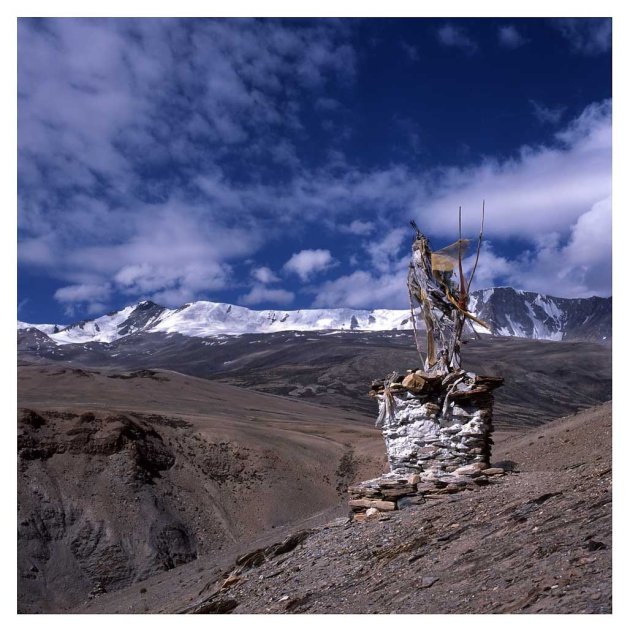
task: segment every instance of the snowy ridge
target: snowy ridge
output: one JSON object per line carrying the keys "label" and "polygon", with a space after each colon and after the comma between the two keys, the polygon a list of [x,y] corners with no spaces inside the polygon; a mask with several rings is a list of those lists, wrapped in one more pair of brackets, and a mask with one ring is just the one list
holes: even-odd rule
{"label": "snowy ridge", "polygon": [[[260,334],[284,331],[331,331],[346,330],[369,331],[408,330],[412,327],[409,310],[358,310],[349,308],[289,310],[254,310],[235,305],[202,301],[193,302],[176,309],[165,308],[149,301],[144,301],[95,319],[81,322],[65,327],[53,325],[34,325],[18,322],[18,330],[33,327],[44,333],[57,344],[70,344],[94,342],[109,343],[137,332],[161,333],[203,338],[224,335]],[[578,339],[605,340],[611,336],[611,299],[595,297],[587,299],[563,299],[507,288],[492,288],[473,292],[470,301],[470,311],[489,325],[490,331],[476,324],[477,332],[499,335],[551,340]],[[416,320],[419,326],[423,325],[421,317]]]}
{"label": "snowy ridge", "polygon": [[55,331],[55,325],[34,325],[18,322],[18,330],[33,327],[45,333],[58,344],[68,344],[94,342],[109,343],[128,335],[141,331],[145,332],[175,334],[193,337],[209,337],[219,335],[238,335],[250,333],[270,333],[282,331],[360,330],[375,331],[411,328],[409,310],[355,310],[347,308],[335,309],[311,309],[291,311],[273,310],[253,310],[236,305],[199,301],[174,309],[165,308],[148,301],[144,301],[90,321],[83,321]]}
{"label": "snowy ridge", "polygon": [[32,324],[20,321],[17,321],[17,329],[20,330],[32,328],[36,329],[48,335],[52,334],[64,328],[64,325],[46,324]]}
{"label": "snowy ridge", "polygon": [[389,330],[410,327],[408,310],[388,310],[312,309],[292,311],[266,310],[258,311],[234,305],[200,301],[176,310],[167,310],[151,328],[154,332],[177,333],[190,336],[203,337],[215,334],[234,335],[246,333],[270,333],[289,330],[304,331],[355,329],[362,330]]}
{"label": "snowy ridge", "polygon": [[119,330],[119,326],[125,322],[137,306],[128,306],[121,310],[98,318],[90,321],[83,321],[65,328],[57,333],[49,334],[52,339],[61,344],[81,343],[89,341],[92,342],[102,342],[109,343],[121,337]]}
{"label": "snowy ridge", "polygon": [[612,298],[595,297],[574,299],[556,297],[505,287],[476,291],[471,295],[470,308],[479,318],[488,323],[495,335],[559,341],[564,340],[587,340],[600,341],[610,340],[612,333]]}

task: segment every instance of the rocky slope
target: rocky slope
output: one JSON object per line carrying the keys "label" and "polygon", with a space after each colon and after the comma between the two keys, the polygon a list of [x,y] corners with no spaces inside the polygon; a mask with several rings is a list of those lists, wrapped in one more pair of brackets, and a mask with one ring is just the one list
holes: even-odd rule
{"label": "rocky slope", "polygon": [[[242,386],[375,415],[374,402],[365,397],[366,385],[394,370],[404,374],[407,368],[419,366],[411,332],[386,333],[370,332],[365,334],[308,335],[301,339],[268,342],[261,337],[247,347],[257,349],[255,354],[225,344],[221,347],[234,355],[209,377]],[[520,427],[524,425],[539,425],[565,414],[609,400],[612,395],[611,349],[603,345],[579,342],[557,342],[512,338],[485,337],[479,340],[469,340],[464,348],[465,368],[478,374],[503,376],[506,383],[495,392],[494,424],[497,428]]]}
{"label": "rocky slope", "polygon": [[497,335],[553,340],[584,340],[600,342],[610,342],[612,335],[612,298],[593,297],[582,299],[571,299],[554,297],[531,292],[525,292],[506,287],[475,291],[471,298],[470,307],[472,312],[491,325],[492,332]]}
{"label": "rocky slope", "polygon": [[566,419],[504,450],[519,461],[519,470],[488,488],[444,501],[433,501],[367,525],[347,524],[306,534],[302,544],[286,555],[266,554],[263,561],[237,564],[230,574],[233,583],[216,582],[196,607],[202,609],[228,602],[232,612],[378,613],[611,613],[611,506],[612,496],[610,407],[577,418]]}
{"label": "rocky slope", "polygon": [[491,485],[381,516],[361,523],[351,522],[345,517],[302,526],[279,534],[275,540],[260,541],[215,563],[205,559],[162,574],[114,594],[100,596],[78,607],[79,612],[306,613],[608,613],[612,612],[611,491],[611,405],[606,404],[523,433],[497,436],[494,465],[503,465],[509,472]]}
{"label": "rocky slope", "polygon": [[[347,514],[344,493],[350,483],[380,475],[386,466],[382,435],[373,426],[377,408],[365,394],[371,379],[390,368],[413,366],[414,354],[410,332],[311,334],[281,333],[207,340],[171,334],[135,334],[111,343],[108,354],[102,354],[103,344],[54,346],[58,351],[75,353],[54,364],[42,364],[42,355],[22,353],[18,374],[19,610],[25,612],[59,612],[96,603],[107,611],[174,611],[191,605],[195,594],[234,564],[234,558],[252,548],[270,546],[299,529],[313,529],[327,518]],[[482,374],[503,374],[507,384],[497,391],[495,460],[503,456],[520,464],[525,458],[500,447],[507,431],[513,439],[528,426],[540,425],[566,411],[584,408],[611,397],[610,348],[594,344],[489,338],[466,345],[467,366]],[[554,467],[554,452],[569,449],[598,454],[604,434],[564,436],[549,449],[536,438],[546,436],[546,424],[524,440],[542,455],[541,472]],[[161,364],[214,376],[249,388],[154,369]],[[100,358],[105,369],[78,365]],[[571,473],[583,472],[577,461]],[[252,386],[275,394],[250,391]],[[30,356],[38,364],[23,364]],[[541,490],[549,480],[541,475]]]}
{"label": "rocky slope", "polygon": [[55,367],[20,367],[18,396],[18,608],[20,612],[63,612],[92,596],[116,590],[204,556],[218,556],[225,549],[338,504],[351,480],[379,472],[385,464],[381,438],[369,420],[361,416],[171,373],[147,371],[125,373]]}

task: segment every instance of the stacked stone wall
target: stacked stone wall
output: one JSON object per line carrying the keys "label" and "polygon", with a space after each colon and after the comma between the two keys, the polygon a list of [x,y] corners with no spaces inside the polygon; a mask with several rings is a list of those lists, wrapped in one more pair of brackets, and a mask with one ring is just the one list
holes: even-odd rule
{"label": "stacked stone wall", "polygon": [[378,400],[379,412],[377,423],[381,424],[391,471],[379,478],[349,487],[350,505],[357,519],[421,502],[428,498],[435,498],[488,484],[490,478],[502,475],[503,471],[497,468],[490,468],[492,433],[493,390],[502,384],[502,378],[476,375],[462,370],[438,374],[427,374],[420,370],[410,370],[406,376],[393,376],[388,380],[373,382],[370,395]]}

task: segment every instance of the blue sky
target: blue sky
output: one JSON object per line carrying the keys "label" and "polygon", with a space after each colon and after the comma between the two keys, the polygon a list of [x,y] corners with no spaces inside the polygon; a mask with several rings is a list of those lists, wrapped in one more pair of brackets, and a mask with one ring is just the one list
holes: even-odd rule
{"label": "blue sky", "polygon": [[482,200],[486,200],[486,240],[476,277],[476,288],[503,285],[569,297],[611,294],[611,20],[575,19],[160,20],[19,19],[18,24],[18,319],[30,322],[66,322],[106,312],[146,298],[171,307],[198,299],[237,303],[256,308],[300,309],[309,307],[404,308],[408,304],[405,281],[413,218],[437,248],[456,239],[457,207],[463,206],[465,234],[476,236]]}

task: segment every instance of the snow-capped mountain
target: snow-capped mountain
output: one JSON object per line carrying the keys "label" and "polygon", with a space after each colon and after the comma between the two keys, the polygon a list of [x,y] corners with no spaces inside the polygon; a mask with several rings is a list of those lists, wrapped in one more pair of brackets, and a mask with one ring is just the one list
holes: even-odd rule
{"label": "snow-capped mountain", "polygon": [[612,298],[595,297],[575,299],[561,298],[518,290],[508,287],[501,287],[473,292],[471,296],[470,310],[491,327],[492,332],[496,335],[552,340],[581,340],[606,341],[612,339]]}
{"label": "snow-capped mountain", "polygon": [[33,327],[46,333],[59,344],[94,342],[110,342],[136,332],[176,333],[187,336],[204,337],[219,335],[236,335],[248,333],[270,333],[282,331],[360,330],[390,330],[410,327],[408,310],[309,309],[292,311],[270,310],[253,310],[236,305],[199,301],[174,309],[165,308],[150,301],[145,301],[92,320],[82,321],[60,329],[55,334],[53,325],[34,325],[18,322],[18,330]]}
{"label": "snow-capped mountain", "polygon": [[25,329],[34,328],[46,334],[50,334],[57,333],[66,326],[62,325],[52,324],[32,324],[21,321],[17,321],[17,329],[20,330]]}
{"label": "snow-capped mountain", "polygon": [[[254,310],[234,305],[201,301],[188,304],[176,309],[168,309],[147,300],[92,320],[81,321],[66,327],[55,325],[34,325],[18,322],[18,329],[34,328],[44,333],[57,344],[68,344],[94,342],[109,343],[136,332],[159,333],[174,333],[191,337],[205,337],[288,331],[354,330],[367,331],[408,330],[412,326],[409,310],[308,309],[291,311],[277,310]],[[490,326],[490,332],[499,335],[555,340],[584,339],[601,341],[611,338],[611,299],[595,297],[587,299],[563,299],[506,288],[496,288],[472,293],[470,309]],[[422,321],[420,316],[416,321],[421,327]]]}

